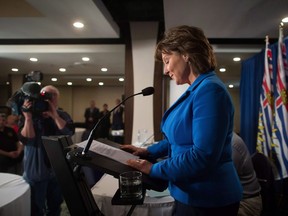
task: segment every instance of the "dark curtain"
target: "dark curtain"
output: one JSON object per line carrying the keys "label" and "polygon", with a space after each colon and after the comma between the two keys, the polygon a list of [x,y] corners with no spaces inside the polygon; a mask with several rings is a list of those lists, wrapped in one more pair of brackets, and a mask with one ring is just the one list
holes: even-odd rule
{"label": "dark curtain", "polygon": [[[240,124],[240,134],[247,146],[251,154],[255,153],[256,149],[257,136],[258,128],[258,119],[260,100],[260,94],[262,85],[262,81],[264,72],[264,48],[261,52],[250,58],[242,62],[241,74],[240,87],[240,107],[241,115]],[[277,68],[277,61],[278,47],[278,43],[270,45],[272,51],[273,71],[273,76],[275,79]],[[287,49],[286,50],[288,57],[288,37],[284,41]],[[265,44],[262,45],[265,47]]]}

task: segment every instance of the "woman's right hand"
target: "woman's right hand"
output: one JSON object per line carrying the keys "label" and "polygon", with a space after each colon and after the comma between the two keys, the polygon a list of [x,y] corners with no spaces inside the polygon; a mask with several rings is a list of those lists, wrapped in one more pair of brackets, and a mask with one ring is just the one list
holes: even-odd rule
{"label": "woman's right hand", "polygon": [[142,157],[146,157],[148,156],[148,152],[146,148],[142,148],[138,147],[128,144],[124,145],[121,145],[120,148],[121,149],[128,152],[132,153],[134,155]]}

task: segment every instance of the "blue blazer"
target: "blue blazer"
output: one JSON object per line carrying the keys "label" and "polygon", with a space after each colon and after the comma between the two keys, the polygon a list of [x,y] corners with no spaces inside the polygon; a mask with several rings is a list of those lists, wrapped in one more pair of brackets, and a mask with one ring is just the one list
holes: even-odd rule
{"label": "blue blazer", "polygon": [[169,188],[171,195],[177,200],[185,204],[197,207],[218,207],[228,205],[240,201],[242,197],[242,187],[233,164],[231,142],[233,131],[233,124],[234,110],[231,98],[225,86],[216,75],[214,71],[200,75],[186,91],[165,113],[162,120],[161,127],[165,139],[149,147],[148,150],[152,157],[158,158],[168,155],[168,158],[153,165],[150,174],[151,177],[163,179],[169,181]]}

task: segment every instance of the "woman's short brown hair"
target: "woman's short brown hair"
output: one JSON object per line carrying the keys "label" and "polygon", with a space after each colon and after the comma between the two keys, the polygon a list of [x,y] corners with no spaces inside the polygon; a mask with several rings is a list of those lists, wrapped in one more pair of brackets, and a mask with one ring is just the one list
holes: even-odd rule
{"label": "woman's short brown hair", "polygon": [[180,54],[188,56],[194,72],[198,74],[207,72],[216,68],[216,59],[214,54],[213,49],[208,40],[201,29],[197,27],[188,26],[186,25],[176,27],[172,28],[165,32],[163,39],[161,39],[157,45],[155,53],[155,59],[158,61],[162,61],[162,53],[170,54],[173,52],[177,52]]}

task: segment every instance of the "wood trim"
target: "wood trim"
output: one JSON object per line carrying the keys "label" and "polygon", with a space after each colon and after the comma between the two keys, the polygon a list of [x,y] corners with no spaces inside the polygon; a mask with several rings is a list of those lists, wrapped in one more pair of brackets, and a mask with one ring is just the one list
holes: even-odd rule
{"label": "wood trim", "polygon": [[[164,63],[155,61],[154,74],[154,86],[155,92],[153,96],[153,118],[154,136],[154,140],[160,140],[163,138],[160,126],[161,126],[161,122],[163,114],[163,109],[165,102],[165,90],[163,87],[163,64]],[[164,31],[164,23],[160,22],[158,28],[157,43],[161,38]]]}
{"label": "wood trim", "polygon": [[[130,24],[129,23],[125,23],[120,25],[125,25],[126,26],[121,26],[121,29],[125,30],[122,35],[125,40],[125,79],[124,92],[125,98],[133,94],[134,86],[134,76],[133,65],[132,46]],[[124,133],[125,133],[124,138],[124,143],[130,144],[132,142],[133,120],[133,115],[134,111],[133,110],[134,99],[133,97],[131,98],[125,102],[124,120],[125,124]]]}

